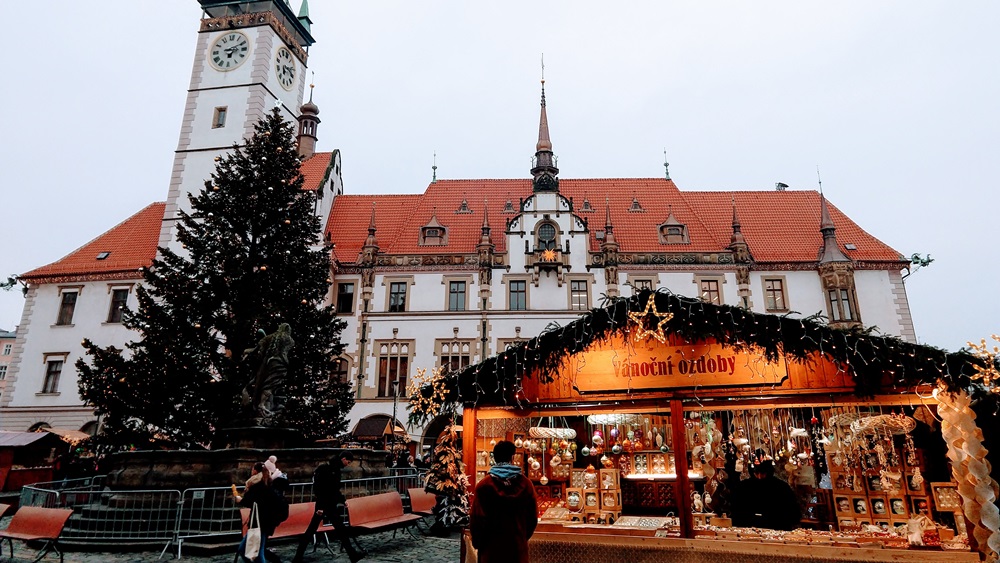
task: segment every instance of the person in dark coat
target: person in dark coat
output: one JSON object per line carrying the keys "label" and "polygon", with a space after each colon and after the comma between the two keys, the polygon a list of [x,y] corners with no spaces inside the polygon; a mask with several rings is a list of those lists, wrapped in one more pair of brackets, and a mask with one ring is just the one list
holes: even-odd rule
{"label": "person in dark coat", "polygon": [[313,481],[313,490],[315,501],[315,510],[312,520],[301,538],[292,563],[302,563],[307,543],[312,540],[321,522],[325,521],[335,528],[335,534],[339,537],[342,547],[348,555],[352,563],[358,561],[363,557],[350,542],[349,537],[343,523],[340,519],[338,505],[343,504],[346,500],[341,490],[342,470],[354,460],[354,454],[348,450],[334,456],[330,463],[318,466],[314,472]]}
{"label": "person in dark coat", "polygon": [[478,562],[483,563],[529,563],[527,543],[537,525],[537,501],[532,483],[522,472],[520,467],[511,463],[516,448],[512,442],[504,440],[497,443],[493,451],[495,465],[490,469],[489,474],[476,485],[470,518],[472,544],[478,551]]}
{"label": "person in dark coat", "polygon": [[754,527],[781,530],[794,530],[799,524],[802,516],[796,496],[788,484],[774,476],[774,468],[772,460],[764,460],[753,467],[753,477],[738,484],[732,498],[733,516],[733,525],[741,527]]}
{"label": "person in dark coat", "polygon": [[[253,466],[251,476],[246,482],[242,495],[236,495],[235,500],[241,507],[254,509],[255,504],[261,532],[261,541],[259,553],[256,560],[262,562],[266,560],[265,546],[267,538],[271,536],[279,523],[276,518],[278,498],[272,488],[272,483],[269,472],[265,468],[263,463],[259,462]],[[250,561],[244,552],[247,538],[245,534],[238,548],[238,552],[246,563]],[[248,528],[256,524],[251,511],[251,518]]]}

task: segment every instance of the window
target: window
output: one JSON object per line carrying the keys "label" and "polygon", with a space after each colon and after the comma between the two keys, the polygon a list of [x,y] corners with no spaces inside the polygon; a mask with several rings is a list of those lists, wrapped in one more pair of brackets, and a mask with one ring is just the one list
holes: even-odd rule
{"label": "window", "polygon": [[407,282],[390,282],[389,303],[388,312],[401,312],[405,311],[406,300]]}
{"label": "window", "polygon": [[706,302],[718,305],[722,304],[720,286],[719,280],[715,279],[703,279],[699,281],[699,293],[702,300]]}
{"label": "window", "polygon": [[126,306],[129,293],[129,289],[112,289],[112,297],[107,319],[107,323],[120,323],[122,319],[123,311]]}
{"label": "window", "polygon": [[570,308],[573,310],[589,310],[589,293],[588,282],[585,280],[570,280]]}
{"label": "window", "polygon": [[216,107],[214,111],[213,121],[212,128],[221,128],[225,126],[226,119],[227,115],[227,107]]}
{"label": "window", "polygon": [[552,250],[556,249],[556,227],[550,223],[543,223],[538,227],[537,234],[538,241],[537,246],[537,250]]}
{"label": "window", "polygon": [[336,312],[339,314],[354,314],[354,302],[355,285],[352,281],[351,283],[342,283],[338,284],[337,291]]}
{"label": "window", "polygon": [[631,282],[634,288],[634,292],[638,293],[644,290],[654,290],[654,283],[652,279],[644,278],[631,279]]}
{"label": "window", "polygon": [[765,307],[767,311],[783,311],[787,309],[784,287],[784,280],[777,278],[764,278],[765,302]]}
{"label": "window", "polygon": [[343,383],[348,381],[350,368],[350,363],[348,359],[344,358],[339,358],[333,361],[333,370],[331,371],[330,382],[333,383]]}
{"label": "window", "polygon": [[3,345],[3,355],[7,356],[11,355],[12,349],[12,344],[8,343]]}
{"label": "window", "polygon": [[377,393],[379,397],[392,397],[395,390],[397,396],[405,397],[408,371],[412,346],[411,342],[390,341],[388,342],[379,342],[378,347],[379,352],[378,361],[378,384]]}
{"label": "window", "polygon": [[829,289],[828,294],[831,318],[831,322],[850,322],[857,321],[852,298],[850,289]]}
{"label": "window", "polygon": [[58,388],[59,380],[64,362],[65,361],[61,360],[48,360],[45,377],[42,388],[41,393],[48,394],[53,394],[58,392]]}
{"label": "window", "polygon": [[8,364],[0,364],[0,380],[4,380],[6,376],[8,368]]}
{"label": "window", "polygon": [[70,325],[72,324],[78,293],[77,291],[66,291],[62,293],[62,298],[56,325]]}
{"label": "window", "polygon": [[466,281],[449,281],[448,311],[464,311],[466,308]]}
{"label": "window", "polygon": [[438,365],[444,367],[446,371],[458,371],[470,365],[473,346],[473,340],[450,340],[446,341],[438,341],[437,345]]}
{"label": "window", "polygon": [[515,310],[522,311],[527,310],[527,284],[526,280],[510,280],[508,284],[509,300],[509,310]]}

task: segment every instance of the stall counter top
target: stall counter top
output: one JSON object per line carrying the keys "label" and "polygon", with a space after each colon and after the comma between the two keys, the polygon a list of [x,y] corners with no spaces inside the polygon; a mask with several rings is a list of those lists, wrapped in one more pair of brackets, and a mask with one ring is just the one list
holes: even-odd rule
{"label": "stall counter top", "polygon": [[530,559],[533,563],[603,563],[609,561],[628,561],[639,560],[652,563],[712,563],[716,562],[737,563],[748,562],[777,563],[828,562],[891,563],[971,563],[979,561],[978,554],[968,551],[920,549],[888,549],[869,547],[840,547],[832,545],[772,543],[748,540],[738,541],[714,539],[649,537],[648,532],[638,536],[625,533],[594,533],[589,529],[581,527],[572,532],[540,530],[533,535],[529,543]]}

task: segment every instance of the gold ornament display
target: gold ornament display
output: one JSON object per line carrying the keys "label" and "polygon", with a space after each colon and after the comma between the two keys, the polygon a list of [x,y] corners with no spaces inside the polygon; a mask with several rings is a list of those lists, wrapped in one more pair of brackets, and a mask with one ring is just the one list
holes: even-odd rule
{"label": "gold ornament display", "polygon": [[[409,407],[411,412],[420,416],[433,417],[440,412],[447,394],[443,372],[443,365],[433,369],[428,377],[426,368],[418,368],[414,377],[408,382],[407,391],[409,398]],[[430,387],[430,394],[426,397],[423,392],[424,387]]]}
{"label": "gold ornament display", "polygon": [[[985,367],[973,364],[976,373],[970,377],[973,381],[978,381],[992,393],[1000,393],[1000,372],[997,368],[997,364],[1000,363],[1000,347],[994,346],[992,350],[987,349],[986,339],[984,337],[978,345],[972,342],[966,342],[971,349],[972,354],[985,363]],[[995,341],[1000,342],[1000,336],[994,334],[990,336]]]}
{"label": "gold ornament display", "polygon": [[996,561],[1000,545],[1000,515],[996,503],[1000,490],[1000,486],[991,476],[992,468],[986,457],[987,451],[983,444],[983,435],[975,420],[975,414],[971,408],[972,398],[964,390],[956,393],[940,389],[935,391],[935,396],[939,402],[937,411],[942,420],[941,425],[942,435],[948,445],[948,456],[951,462],[953,475],[962,501],[961,506],[955,506],[955,510],[960,510],[974,527],[968,532],[975,538],[980,551],[985,555],[987,561]]}

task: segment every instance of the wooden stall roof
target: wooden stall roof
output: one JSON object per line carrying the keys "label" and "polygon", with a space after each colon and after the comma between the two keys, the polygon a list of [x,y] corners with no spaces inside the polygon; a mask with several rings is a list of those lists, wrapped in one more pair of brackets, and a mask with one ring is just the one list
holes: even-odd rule
{"label": "wooden stall roof", "polygon": [[[850,391],[862,397],[940,382],[951,389],[964,388],[983,395],[982,388],[969,379],[980,360],[966,352],[950,353],[941,349],[906,342],[898,338],[832,328],[820,318],[799,318],[757,313],[737,307],[712,304],[662,290],[645,290],[632,297],[614,299],[605,306],[591,310],[569,324],[544,331],[536,337],[463,370],[445,375],[443,382],[425,384],[411,398],[411,422],[423,422],[432,413],[413,406],[437,403],[445,413],[459,406],[529,408],[539,403],[572,402],[609,395],[584,391],[573,372],[594,346],[636,346],[636,334],[641,334],[638,345],[655,342],[653,352],[671,352],[670,346],[717,346],[760,362],[783,363],[788,375],[781,384],[768,389],[769,394],[813,392]],[[673,397],[720,394],[760,393],[760,389],[738,384],[709,391],[704,386],[669,386]],[[626,388],[631,398],[664,394],[662,389]],[[665,348],[656,351],[656,335],[663,335]]]}

